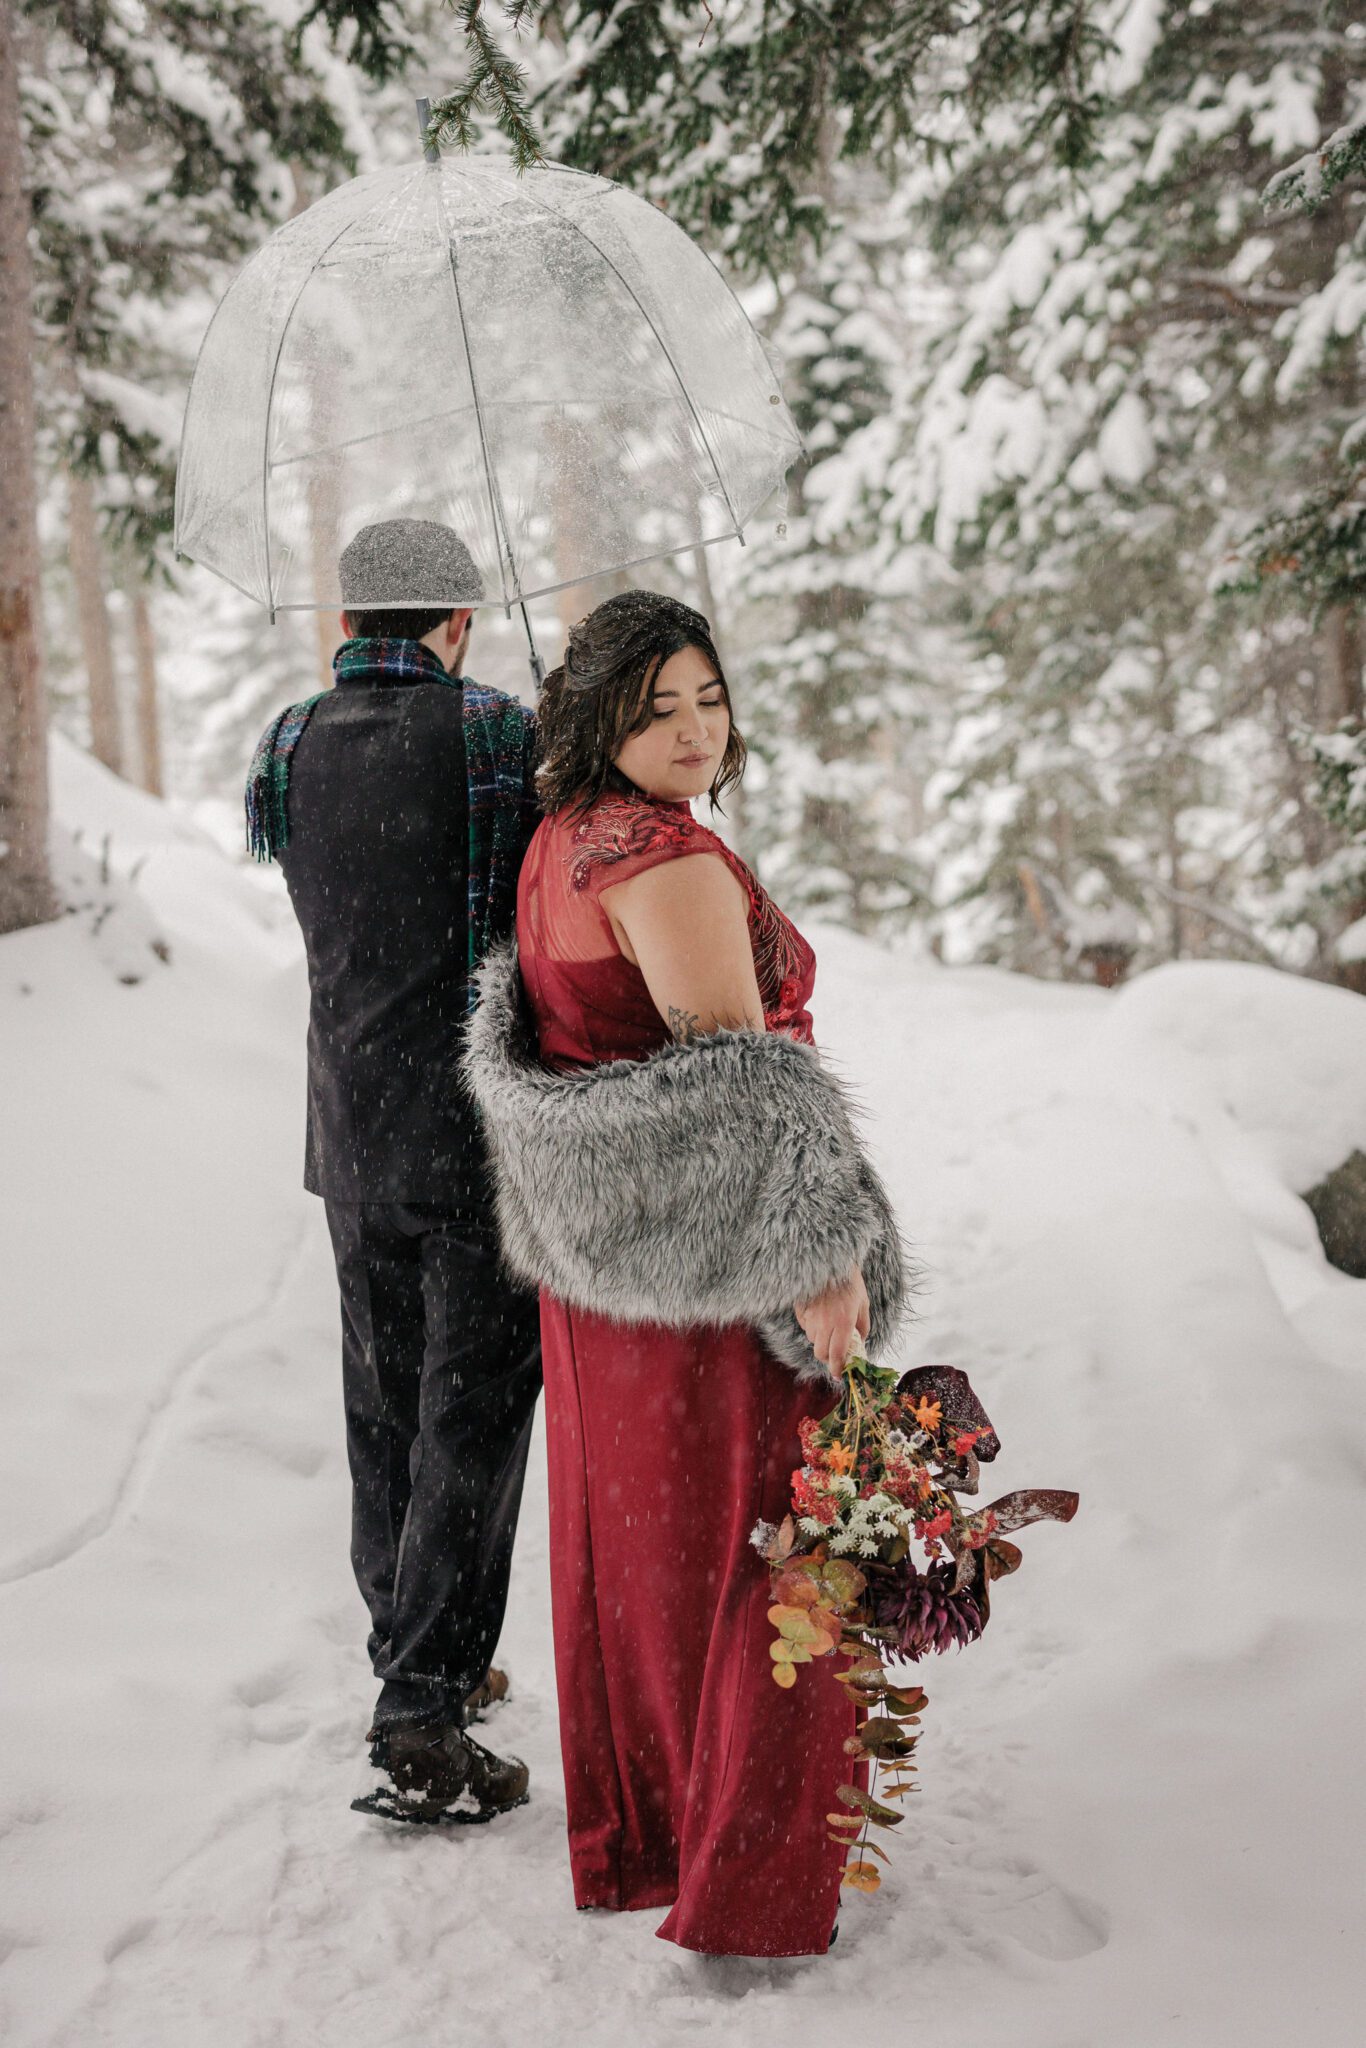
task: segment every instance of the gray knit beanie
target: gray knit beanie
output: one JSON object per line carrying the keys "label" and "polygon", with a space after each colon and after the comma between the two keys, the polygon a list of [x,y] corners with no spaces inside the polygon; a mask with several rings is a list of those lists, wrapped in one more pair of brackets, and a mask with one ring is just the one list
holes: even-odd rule
{"label": "gray knit beanie", "polygon": [[484,596],[484,583],[465,543],[452,530],[436,522],[417,519],[397,519],[365,526],[348,544],[338,559],[342,601],[345,608],[358,610],[447,605],[453,608],[478,604]]}

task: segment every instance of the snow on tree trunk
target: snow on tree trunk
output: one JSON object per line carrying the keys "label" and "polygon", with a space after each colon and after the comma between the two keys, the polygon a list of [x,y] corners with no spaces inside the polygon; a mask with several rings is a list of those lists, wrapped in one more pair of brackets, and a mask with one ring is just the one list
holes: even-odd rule
{"label": "snow on tree trunk", "polygon": [[117,774],[123,771],[123,751],[113,646],[93,488],[87,476],[73,471],[68,478],[69,541],[70,565],[77,603],[79,634],[87,673],[91,750],[97,759]]}
{"label": "snow on tree trunk", "polygon": [[55,917],[57,906],[48,868],[46,728],[39,618],[39,548],[37,532],[32,359],[32,286],[28,245],[29,203],[23,180],[14,10],[9,0],[0,0],[0,934]]}

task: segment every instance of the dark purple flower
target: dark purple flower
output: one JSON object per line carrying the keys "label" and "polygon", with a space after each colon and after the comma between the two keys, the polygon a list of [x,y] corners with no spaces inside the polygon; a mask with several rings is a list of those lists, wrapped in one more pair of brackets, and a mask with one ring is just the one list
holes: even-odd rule
{"label": "dark purple flower", "polygon": [[895,1654],[913,1662],[928,1652],[939,1652],[974,1641],[983,1631],[984,1619],[977,1601],[969,1592],[952,1592],[953,1567],[945,1563],[931,1564],[923,1574],[908,1557],[888,1578],[879,1577],[873,1589],[873,1617],[877,1626],[895,1630]]}

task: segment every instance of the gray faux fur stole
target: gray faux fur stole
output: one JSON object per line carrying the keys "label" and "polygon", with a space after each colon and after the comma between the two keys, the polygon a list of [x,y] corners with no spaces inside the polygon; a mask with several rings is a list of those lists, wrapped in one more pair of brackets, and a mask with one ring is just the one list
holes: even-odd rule
{"label": "gray faux fur stole", "polygon": [[492,951],[482,967],[463,1065],[489,1140],[504,1255],[511,1272],[569,1303],[624,1321],[647,1321],[673,1327],[751,1322],[776,1356],[804,1379],[825,1377],[791,1307],[861,1266],[871,1305],[870,1356],[883,1355],[902,1316],[907,1283],[902,1248],[885,1190],[863,1152],[844,1091],[812,1050],[782,1034],[719,1031],[645,1057],[560,1073],[540,1063],[512,943]]}

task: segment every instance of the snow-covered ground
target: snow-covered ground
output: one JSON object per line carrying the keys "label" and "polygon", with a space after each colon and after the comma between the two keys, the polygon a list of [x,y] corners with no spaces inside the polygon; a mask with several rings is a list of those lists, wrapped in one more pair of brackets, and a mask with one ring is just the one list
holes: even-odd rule
{"label": "snow-covered ground", "polygon": [[733,2042],[962,2039],[989,2048],[1347,2047],[1361,2032],[1362,1499],[1366,1462],[1366,1286],[1330,1269],[1297,1194],[1366,1140],[1366,1002],[1257,967],[1169,966],[1114,994],[901,960],[841,933],[819,934],[818,1033],[859,1089],[927,1282],[903,1359],[967,1366],[1005,1441],[991,1490],[1038,1483],[1081,1490],[1076,1522],[1031,1530],[983,1644],[930,1668],[921,1784],[880,1899],[850,1898],[830,1958],[789,1964],[705,1961],[654,1940],[655,1916],[575,1915],[568,1888],[552,1687],[541,1452],[535,1451],[503,1651],[517,1694],[486,1733],[533,1766],[533,1804],[488,1828],[432,1837],[352,1815],[370,1695],[362,1609],[350,1577],[335,1302],[321,1209],[300,1191],[304,994],[300,956],[278,883],[229,862],[207,838],[62,746],[55,780],[80,915],[0,942],[0,1369],[5,1389],[0,1584],[5,1643],[0,1779],[0,2035],[15,2048],[226,2048]]}

